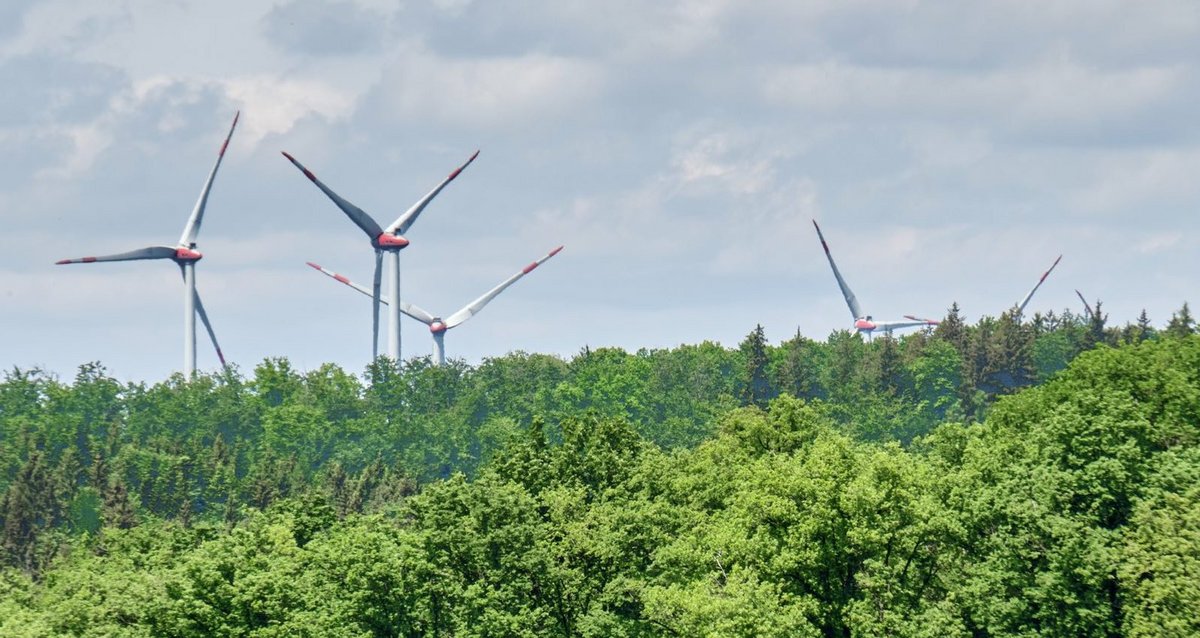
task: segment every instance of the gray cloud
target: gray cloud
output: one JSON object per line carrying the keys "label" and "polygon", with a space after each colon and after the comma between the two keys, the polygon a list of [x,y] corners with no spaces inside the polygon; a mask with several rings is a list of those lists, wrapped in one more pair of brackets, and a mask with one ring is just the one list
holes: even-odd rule
{"label": "gray cloud", "polygon": [[[759,321],[775,339],[800,329],[816,338],[845,325],[845,311],[808,219],[819,218],[846,277],[873,313],[938,314],[957,299],[971,316],[998,313],[1021,296],[1059,252],[1067,256],[1033,303],[1039,310],[1074,304],[1073,287],[1104,299],[1115,321],[1134,317],[1143,305],[1159,323],[1197,290],[1192,272],[1199,271],[1197,159],[1197,8],[1193,3],[1020,2],[991,5],[861,0],[830,2],[700,0],[642,4],[437,2],[291,2],[249,14],[232,0],[153,11],[135,2],[129,29],[100,38],[107,66],[57,39],[7,62],[34,90],[5,113],[4,146],[26,152],[0,157],[0,205],[18,248],[0,252],[0,298],[20,304],[20,312],[0,313],[0,350],[14,363],[42,362],[68,372],[79,360],[100,358],[129,376],[161,376],[177,366],[179,291],[171,268],[53,269],[57,257],[173,240],[190,209],[235,107],[244,116],[212,195],[204,233],[201,289],[227,352],[248,365],[265,355],[288,355],[302,367],[333,359],[357,371],[366,360],[369,304],[302,266],[312,259],[361,280],[370,278],[370,251],[361,233],[278,153],[292,151],[339,193],[389,222],[478,147],[483,154],[414,225],[404,259],[404,296],[435,311],[453,310],[545,250],[564,242],[567,250],[450,338],[450,354],[476,359],[514,348],[572,353],[584,344],[653,347],[713,338],[732,345]],[[204,26],[226,37],[213,58],[185,56],[161,44]],[[426,352],[429,332],[416,325],[404,327],[407,352]],[[102,321],[71,320],[78,302]]]}
{"label": "gray cloud", "polygon": [[273,7],[262,20],[263,31],[269,41],[285,51],[304,55],[329,56],[360,54],[380,50],[387,27],[386,15],[360,6],[351,0],[292,0]]}
{"label": "gray cloud", "polygon": [[6,86],[6,98],[0,104],[0,128],[28,126],[49,123],[56,125],[71,125],[91,120],[98,113],[107,110],[109,101],[128,86],[129,79],[119,70],[102,65],[83,63],[43,53],[0,60],[0,86]]}
{"label": "gray cloud", "polygon": [[5,38],[20,32],[25,14],[32,5],[34,4],[35,0],[6,0],[6,2],[0,4],[0,43],[3,43]]}

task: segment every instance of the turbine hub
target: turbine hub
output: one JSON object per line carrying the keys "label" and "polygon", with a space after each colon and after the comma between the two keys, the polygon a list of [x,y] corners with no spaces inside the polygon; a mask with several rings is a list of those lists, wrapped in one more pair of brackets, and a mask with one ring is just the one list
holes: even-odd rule
{"label": "turbine hub", "polygon": [[855,326],[856,330],[861,331],[865,331],[869,332],[877,328],[876,324],[868,319],[859,319],[855,321]]}
{"label": "turbine hub", "polygon": [[203,256],[201,253],[191,248],[181,247],[178,247],[175,252],[174,260],[178,262],[198,262]]}
{"label": "turbine hub", "polygon": [[388,233],[381,233],[375,240],[376,247],[385,248],[401,249],[409,245],[410,242],[404,237],[400,235],[395,235]]}
{"label": "turbine hub", "polygon": [[447,330],[447,326],[440,320],[434,320],[429,326],[431,333],[436,334],[445,332]]}

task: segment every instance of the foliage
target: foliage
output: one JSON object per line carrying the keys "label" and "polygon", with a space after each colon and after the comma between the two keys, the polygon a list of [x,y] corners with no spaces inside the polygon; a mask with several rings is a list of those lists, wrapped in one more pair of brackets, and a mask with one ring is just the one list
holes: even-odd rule
{"label": "foliage", "polygon": [[710,344],[631,353],[609,348],[586,350],[570,360],[518,353],[474,365],[375,361],[361,379],[332,366],[298,372],[284,359],[264,361],[248,380],[235,373],[123,386],[93,364],[68,384],[36,371],[12,371],[0,384],[0,635],[357,636],[1033,636],[1196,635],[1200,589],[1200,335],[1093,328],[1074,317],[1048,315],[1027,323],[1006,315],[893,340],[837,332],[823,343],[797,336],[773,348],[757,326],[737,350]]}

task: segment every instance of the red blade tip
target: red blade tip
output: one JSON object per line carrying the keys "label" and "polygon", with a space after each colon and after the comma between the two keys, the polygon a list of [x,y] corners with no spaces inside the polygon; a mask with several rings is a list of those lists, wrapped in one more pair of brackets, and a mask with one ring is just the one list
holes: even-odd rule
{"label": "red blade tip", "polygon": [[281,151],[281,154],[294,164],[298,168],[299,168],[306,177],[311,181],[316,182],[316,179],[314,174],[298,162],[295,158],[285,151]]}
{"label": "red blade tip", "polygon": [[55,262],[56,265],[61,265],[73,263],[71,259],[64,259]]}
{"label": "red blade tip", "polygon": [[322,268],[320,266],[312,262],[306,262],[307,265],[315,269],[321,270],[320,269]]}
{"label": "red blade tip", "polygon": [[560,246],[551,251],[549,254],[551,257],[559,253],[564,247],[565,246],[561,245]]}

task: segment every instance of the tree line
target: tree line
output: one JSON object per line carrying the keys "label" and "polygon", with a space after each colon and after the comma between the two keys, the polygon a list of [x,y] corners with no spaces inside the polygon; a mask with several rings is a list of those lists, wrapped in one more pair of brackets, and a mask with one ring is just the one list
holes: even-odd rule
{"label": "tree line", "polygon": [[869,341],[841,331],[821,343],[798,336],[771,347],[759,326],[734,350],[709,343],[655,351],[585,350],[571,359],[516,353],[471,366],[375,362],[360,379],[333,366],[298,373],[284,359],[265,360],[247,380],[235,372],[155,384],[119,384],[96,365],[84,365],[70,385],[35,371],[11,371],[0,385],[1,529],[0,634],[7,635],[955,635],[1131,635],[1194,634],[1196,606],[1200,524],[1200,458],[1194,453],[1200,418],[1200,341],[1186,304],[1161,331],[1144,321],[1119,328],[1105,327],[1098,303],[1092,318],[1049,314],[1024,322],[1009,314],[965,326],[955,308],[935,331]]}

